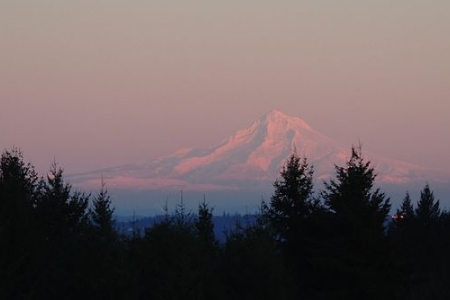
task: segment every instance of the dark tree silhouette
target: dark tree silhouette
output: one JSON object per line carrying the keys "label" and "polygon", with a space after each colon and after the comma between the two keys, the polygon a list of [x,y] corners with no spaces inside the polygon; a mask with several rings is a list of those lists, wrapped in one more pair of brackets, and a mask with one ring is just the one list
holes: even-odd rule
{"label": "dark tree silhouette", "polygon": [[196,229],[201,241],[202,241],[209,247],[215,248],[217,242],[215,237],[214,232],[213,213],[212,215],[213,210],[208,204],[205,199],[198,205],[198,215],[197,219],[195,223]]}
{"label": "dark tree silhouette", "polygon": [[29,163],[25,163],[24,161],[22,152],[19,149],[15,148],[10,151],[4,151],[1,156],[0,163],[0,197],[0,212],[3,212],[3,207],[13,200],[9,197],[19,194],[22,198],[21,200],[17,199],[16,200],[24,202],[26,206],[31,207],[34,205],[34,193],[36,192],[37,184],[39,178],[33,166]]}
{"label": "dark tree silhouette", "polygon": [[399,240],[401,241],[397,247],[403,250],[402,252],[408,259],[410,269],[408,273],[409,283],[405,294],[407,298],[428,299],[448,299],[450,296],[450,288],[448,285],[450,278],[447,271],[450,266],[450,262],[448,258],[448,253],[450,250],[450,240],[448,236],[449,225],[446,212],[441,212],[439,205],[439,200],[436,200],[430,187],[427,183],[420,193],[420,198],[414,211],[414,218],[407,223],[401,222],[402,235]]}
{"label": "dark tree silhouette", "polygon": [[378,189],[373,190],[374,182],[376,175],[370,161],[365,161],[360,148],[351,147],[351,156],[344,167],[336,166],[336,179],[325,184],[325,190],[322,195],[331,215],[331,222],[329,226],[330,234],[330,247],[333,254],[330,258],[330,274],[335,275],[328,278],[327,286],[330,290],[331,295],[336,298],[343,298],[386,299],[392,297],[395,281],[395,274],[392,270],[394,259],[389,253],[385,238],[385,232],[384,223],[390,209],[390,200]]}
{"label": "dark tree silhouette", "polygon": [[87,270],[90,269],[88,248],[91,225],[88,216],[88,206],[89,196],[77,191],[72,191],[72,186],[64,181],[63,170],[54,163],[45,181],[40,182],[42,192],[36,204],[37,217],[43,243],[41,258],[43,264],[38,288],[36,294],[47,299],[59,299],[63,297],[67,299],[85,298],[90,288],[86,281]]}
{"label": "dark tree silhouette", "polygon": [[274,185],[275,191],[268,206],[263,205],[263,217],[268,223],[274,232],[283,256],[286,270],[290,271],[290,275],[296,283],[297,295],[302,298],[311,298],[324,275],[320,268],[315,262],[320,261],[323,254],[328,252],[327,244],[323,242],[326,213],[319,201],[313,197],[313,167],[309,165],[306,158],[300,159],[294,151],[287,161],[280,173],[280,178],[275,181]]}
{"label": "dark tree silhouette", "polygon": [[[412,228],[407,228],[412,226],[415,218],[415,213],[414,209],[409,192],[406,192],[406,194],[402,201],[400,207],[396,211],[396,213],[393,217],[393,221],[390,228],[391,234],[395,231],[405,231],[406,230],[411,232]],[[402,234],[407,234],[407,232],[403,232]],[[396,232],[397,236],[400,233]]]}
{"label": "dark tree silhouette", "polygon": [[410,196],[409,192],[407,192],[404,199],[402,201],[401,205],[399,209],[397,209],[397,216],[398,214],[401,219],[409,219],[414,217],[414,209]]}
{"label": "dark tree silhouette", "polygon": [[289,240],[298,236],[301,224],[311,213],[314,207],[313,199],[312,195],[313,191],[313,168],[309,166],[306,158],[300,159],[294,152],[288,160],[280,173],[280,178],[275,181],[274,186],[275,190],[270,202],[267,212],[269,221],[277,233],[280,240],[284,242]]}
{"label": "dark tree silhouette", "polygon": [[37,174],[32,166],[24,162],[22,152],[18,149],[13,149],[10,151],[4,151],[1,156],[0,163],[0,298],[5,299],[20,299],[29,297],[36,283],[36,278],[38,273],[37,256],[39,241],[37,237],[34,209],[34,205],[38,191],[37,186],[38,178]]}
{"label": "dark tree silhouette", "polygon": [[46,235],[46,240],[50,242],[59,240],[69,236],[76,236],[83,233],[88,223],[88,210],[89,196],[77,191],[72,192],[72,186],[64,181],[63,169],[58,167],[57,163],[53,163],[50,171],[47,177],[47,181],[42,183],[43,194],[38,201],[36,207],[40,222]]}
{"label": "dark tree silhouette", "polygon": [[423,226],[427,226],[431,223],[438,221],[441,213],[439,206],[439,200],[435,200],[434,194],[427,183],[421,192],[420,200],[417,205],[415,212],[418,222]]}
{"label": "dark tree silhouette", "polygon": [[125,297],[124,290],[133,283],[126,276],[131,266],[124,263],[125,256],[118,233],[115,227],[115,221],[113,217],[114,209],[105,183],[102,178],[101,183],[101,189],[93,199],[89,214],[92,225],[92,233],[89,242],[86,246],[88,250],[87,261],[87,270],[86,279],[90,284],[90,297],[97,299],[122,299]]}
{"label": "dark tree silhouette", "polygon": [[325,204],[338,220],[340,225],[352,230],[358,230],[363,229],[382,236],[384,232],[384,223],[391,207],[390,200],[378,189],[373,190],[374,182],[376,175],[370,161],[365,161],[360,148],[351,147],[351,156],[345,167],[336,166],[336,175],[337,179],[325,184],[325,190],[322,194],[325,200]]}
{"label": "dark tree silhouette", "polygon": [[101,189],[93,200],[93,208],[89,211],[96,233],[97,237],[104,240],[104,242],[111,243],[116,239],[117,233],[115,228],[115,224],[113,216],[114,210],[112,207],[110,196],[107,191],[105,183],[102,178]]}

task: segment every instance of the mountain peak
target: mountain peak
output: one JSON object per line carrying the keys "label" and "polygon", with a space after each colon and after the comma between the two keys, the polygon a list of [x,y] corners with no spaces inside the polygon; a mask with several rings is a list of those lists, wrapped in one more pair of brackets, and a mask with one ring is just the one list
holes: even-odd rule
{"label": "mountain peak", "polygon": [[276,110],[272,110],[263,116],[260,120],[260,122],[268,125],[271,124],[277,124],[294,125],[295,127],[299,127],[310,130],[311,128],[304,120],[298,117],[292,116],[290,116],[280,111]]}
{"label": "mountain peak", "polygon": [[282,112],[278,110],[272,110],[264,115],[266,116],[264,117],[273,118],[290,118],[289,116]]}

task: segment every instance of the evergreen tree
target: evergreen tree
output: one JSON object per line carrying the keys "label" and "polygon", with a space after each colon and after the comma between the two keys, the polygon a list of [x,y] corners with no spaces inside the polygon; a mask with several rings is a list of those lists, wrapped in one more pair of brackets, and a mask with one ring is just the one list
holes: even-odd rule
{"label": "evergreen tree", "polygon": [[352,147],[351,152],[351,156],[344,167],[335,166],[337,180],[331,180],[329,183],[325,182],[325,190],[322,194],[325,200],[325,204],[342,226],[346,227],[346,229],[355,230],[363,229],[382,236],[384,232],[384,223],[391,207],[390,200],[379,189],[373,190],[374,183],[376,175],[370,161],[365,161],[362,155],[361,147],[358,148]]}
{"label": "evergreen tree", "polygon": [[393,264],[394,260],[389,253],[385,231],[384,224],[390,208],[390,200],[378,189],[373,190],[374,182],[376,175],[370,162],[366,162],[361,153],[361,148],[352,147],[351,156],[344,167],[336,166],[336,179],[325,184],[325,190],[322,195],[330,212],[329,237],[328,242],[333,254],[328,257],[329,269],[325,273],[327,277],[324,291],[334,298],[342,298],[387,299],[392,297],[396,280],[396,273],[390,268]]}
{"label": "evergreen tree", "polygon": [[33,166],[24,162],[22,152],[16,148],[11,150],[3,152],[0,159],[0,298],[5,299],[21,299],[29,297],[32,293],[32,290],[36,283],[38,269],[37,259],[39,248],[39,240],[37,239],[36,224],[34,209],[34,205],[38,192],[37,184],[38,178]]}
{"label": "evergreen tree", "polygon": [[448,234],[448,228],[445,228],[445,212],[441,213],[439,200],[435,199],[434,194],[431,190],[428,183],[420,192],[420,199],[415,210],[414,227],[407,237],[410,241],[411,253],[411,261],[415,271],[412,274],[413,284],[411,285],[410,294],[418,297],[422,299],[448,299],[450,295],[450,290],[448,286],[449,278],[447,270],[450,264],[448,260],[448,252],[450,249],[447,238]]}
{"label": "evergreen tree", "polygon": [[413,223],[415,216],[414,208],[411,200],[409,192],[406,192],[406,194],[402,201],[401,205],[400,206],[397,210],[395,215],[393,217],[393,221],[392,225],[390,229],[395,231],[395,227],[398,229],[407,230],[411,230],[412,228],[408,228],[406,227],[410,227]]}
{"label": "evergreen tree", "polygon": [[36,204],[36,210],[41,237],[44,245],[41,255],[42,270],[39,279],[39,285],[35,292],[37,298],[56,299],[78,299],[86,297],[89,290],[86,279],[89,266],[88,254],[89,235],[90,229],[87,211],[89,196],[77,191],[72,191],[72,186],[64,181],[63,170],[54,162],[46,180],[40,183],[42,192]]}
{"label": "evergreen tree", "polygon": [[12,204],[11,196],[20,196],[21,199],[14,199],[17,201],[22,202],[22,204],[30,208],[34,206],[34,194],[37,188],[38,176],[34,168],[30,163],[26,164],[23,159],[23,153],[18,149],[15,148],[10,151],[4,151],[1,156],[0,163],[0,212],[5,211],[7,206]]}
{"label": "evergreen tree", "polygon": [[113,223],[115,223],[113,218],[114,208],[112,208],[110,196],[106,188],[106,185],[102,179],[101,185],[101,189],[93,200],[93,209],[90,210],[90,215],[98,237],[106,242],[112,242],[115,240],[117,233]]}
{"label": "evergreen tree", "polygon": [[275,181],[274,186],[275,190],[267,210],[268,219],[276,232],[280,240],[284,242],[298,236],[301,224],[311,213],[314,207],[313,197],[312,199],[313,187],[312,177],[313,175],[313,168],[309,166],[306,158],[300,159],[294,151],[288,160],[280,173],[280,178]]}
{"label": "evergreen tree", "polygon": [[198,209],[198,216],[195,224],[198,234],[200,238],[204,243],[210,247],[214,247],[217,242],[214,233],[214,224],[212,220],[214,215],[212,215],[213,209],[207,204],[205,198],[202,203],[199,204]]}
{"label": "evergreen tree", "polygon": [[285,266],[296,283],[298,295],[308,298],[320,275],[313,266],[313,262],[317,257],[317,253],[321,251],[320,240],[321,230],[316,221],[316,215],[320,214],[322,208],[313,196],[313,167],[309,165],[306,158],[300,159],[294,151],[287,161],[280,173],[280,178],[275,181],[274,185],[275,191],[268,206],[262,205],[262,221],[266,222],[271,226],[265,230],[273,230],[285,262]]}
{"label": "evergreen tree", "polygon": [[[174,216],[172,218],[173,223],[180,228],[188,228],[192,229],[192,225],[194,225],[193,221],[193,217],[191,213],[192,212],[186,212],[186,207],[184,203],[183,191],[180,191],[180,203],[177,204],[175,210]],[[165,213],[166,220],[169,216],[167,210]]]}
{"label": "evergreen tree", "polygon": [[127,279],[126,272],[131,266],[125,265],[124,260],[126,257],[121,249],[122,244],[118,236],[113,217],[114,210],[106,185],[102,179],[101,184],[101,188],[93,200],[93,204],[89,211],[90,218],[92,223],[92,234],[91,239],[88,245],[88,258],[86,279],[89,284],[91,297],[97,299],[121,299],[126,298],[124,292],[130,283]]}
{"label": "evergreen tree", "polygon": [[440,215],[439,200],[435,200],[434,195],[430,188],[427,183],[421,192],[420,199],[418,203],[415,211],[419,225],[426,226],[431,223],[435,222],[439,219]]}
{"label": "evergreen tree", "polygon": [[204,297],[210,299],[219,298],[218,293],[221,287],[220,281],[217,275],[220,271],[218,267],[218,262],[219,246],[214,233],[213,212],[213,208],[209,207],[204,195],[203,203],[202,201],[198,207],[198,214],[195,220],[195,227],[199,245],[201,248],[200,252],[202,256],[200,263],[197,267],[199,270],[199,274],[198,279],[203,287]]}
{"label": "evergreen tree", "polygon": [[407,192],[400,206],[393,217],[393,221],[389,228],[390,247],[395,254],[397,267],[396,269],[400,272],[398,289],[401,290],[403,295],[413,287],[412,275],[415,271],[415,257],[417,254],[417,241],[416,243],[417,235],[415,224],[416,221],[414,209],[409,192]]}
{"label": "evergreen tree", "polygon": [[53,163],[46,182],[41,182],[41,188],[44,190],[42,196],[38,199],[36,207],[47,241],[51,241],[55,239],[63,239],[68,236],[76,236],[83,233],[87,226],[88,222],[88,206],[89,196],[77,191],[72,192],[72,186],[64,181],[63,169],[58,167],[57,163]]}
{"label": "evergreen tree", "polygon": [[402,201],[401,205],[399,209],[397,209],[397,215],[402,216],[403,216],[403,219],[407,218],[409,219],[414,217],[414,211],[413,204],[412,204],[409,192],[407,192],[404,199]]}

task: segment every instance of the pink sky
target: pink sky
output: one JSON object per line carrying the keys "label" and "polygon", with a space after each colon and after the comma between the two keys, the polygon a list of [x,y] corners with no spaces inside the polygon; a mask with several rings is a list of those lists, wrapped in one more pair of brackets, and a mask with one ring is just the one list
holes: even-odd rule
{"label": "pink sky", "polygon": [[145,162],[183,147],[210,147],[274,108],[303,118],[316,130],[349,145],[361,139],[366,148],[383,155],[450,172],[450,1],[379,0],[243,1],[118,1],[3,0],[0,5],[0,149],[20,146],[41,172],[48,168],[55,157],[70,173],[129,163]]}

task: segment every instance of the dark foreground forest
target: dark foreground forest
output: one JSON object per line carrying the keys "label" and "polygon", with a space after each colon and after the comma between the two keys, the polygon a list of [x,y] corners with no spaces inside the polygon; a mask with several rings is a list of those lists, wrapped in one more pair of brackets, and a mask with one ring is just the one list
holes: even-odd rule
{"label": "dark foreground forest", "polygon": [[214,236],[211,207],[205,202],[200,203],[197,214],[187,214],[181,202],[175,212],[169,214],[140,234],[139,227],[126,236],[116,229],[109,195],[104,185],[94,196],[75,191],[65,180],[62,169],[54,165],[46,178],[40,178],[31,164],[25,163],[20,150],[3,151],[0,166],[0,299],[281,299],[450,299],[450,213],[441,209],[428,184],[423,188],[416,203],[407,193],[393,219],[389,215],[391,206],[389,197],[373,186],[376,175],[371,165],[361,154],[361,149],[353,148],[346,166],[337,166],[335,179],[325,183],[325,189],[319,193],[314,193],[312,168],[305,159],[301,159],[294,153],[287,161],[274,185],[275,191],[269,203],[261,203],[261,209],[255,221],[236,225],[226,236],[225,242],[219,243]]}

